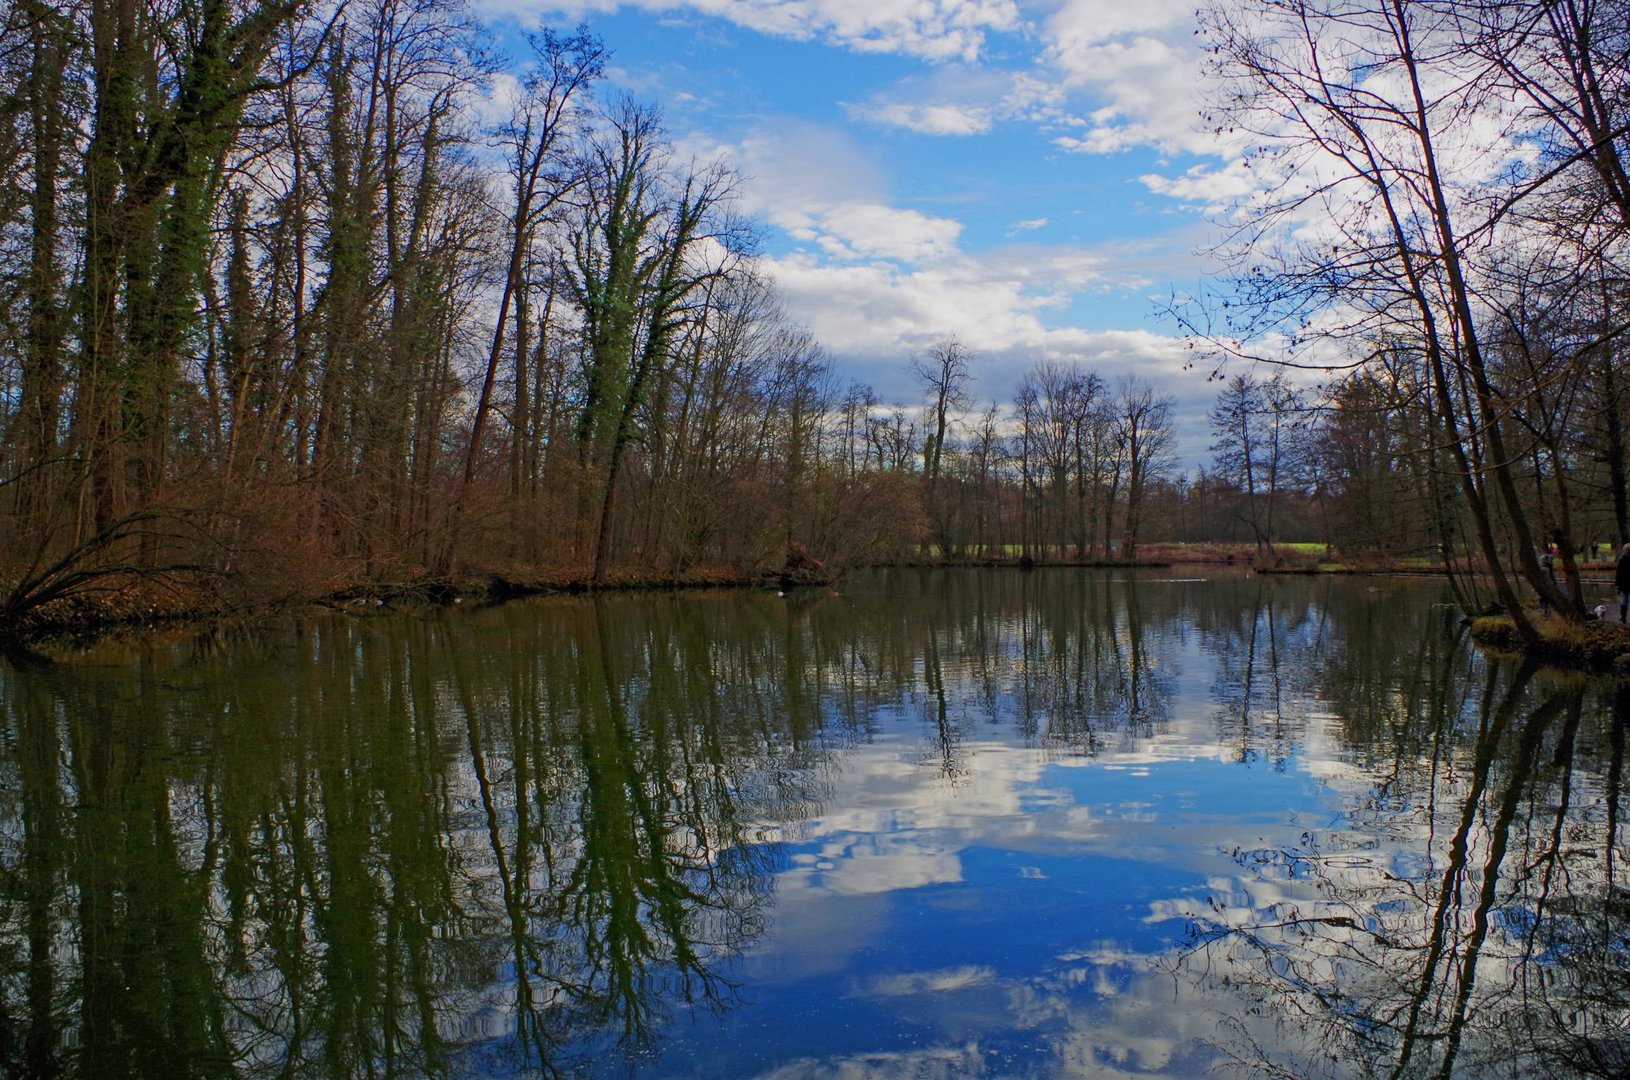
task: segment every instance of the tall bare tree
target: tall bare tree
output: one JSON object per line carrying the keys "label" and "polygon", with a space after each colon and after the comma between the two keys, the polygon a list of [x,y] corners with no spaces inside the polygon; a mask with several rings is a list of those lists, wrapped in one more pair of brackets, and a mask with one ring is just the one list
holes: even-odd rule
{"label": "tall bare tree", "polygon": [[582,30],[564,39],[547,29],[529,36],[535,66],[523,79],[510,116],[497,133],[498,143],[504,148],[512,202],[508,214],[508,252],[490,346],[472,418],[464,469],[464,482],[467,486],[475,476],[500,361],[504,355],[512,305],[516,309],[514,359],[516,392],[524,394],[529,322],[526,308],[528,253],[540,224],[582,179],[572,166],[569,153],[581,96],[603,74],[606,52],[600,41]]}
{"label": "tall bare tree", "polygon": [[[1510,171],[1490,170],[1500,142],[1473,144],[1462,137],[1475,122],[1500,124],[1503,118],[1490,111],[1498,69],[1466,46],[1455,11],[1446,6],[1387,0],[1295,0],[1289,3],[1249,2],[1209,8],[1205,27],[1227,87],[1216,114],[1217,126],[1243,132],[1259,147],[1253,162],[1276,182],[1268,197],[1241,209],[1240,313],[1224,336],[1256,343],[1270,338],[1291,344],[1272,359],[1301,362],[1298,344],[1326,338],[1402,341],[1424,368],[1455,484],[1471,516],[1475,546],[1500,600],[1525,636],[1534,634],[1502,552],[1501,533],[1508,534],[1519,573],[1539,596],[1575,618],[1584,613],[1542,570],[1516,475],[1507,402],[1495,384],[1484,336],[1486,268],[1478,262],[1504,221],[1509,192]],[[1294,228],[1310,220],[1323,223],[1313,232]]]}
{"label": "tall bare tree", "polygon": [[1127,475],[1122,558],[1135,558],[1142,525],[1145,500],[1151,482],[1164,476],[1170,468],[1175,434],[1172,425],[1173,400],[1170,394],[1159,391],[1148,381],[1136,376],[1127,376],[1120,381],[1117,391],[1114,416],[1118,439],[1125,448]]}
{"label": "tall bare tree", "polygon": [[625,102],[607,117],[605,128],[591,145],[591,171],[584,184],[585,223],[576,234],[569,281],[584,324],[586,392],[576,432],[582,469],[578,524],[579,542],[591,546],[595,580],[603,577],[609,561],[613,510],[628,448],[636,438],[636,418],[694,310],[703,282],[730,271],[737,257],[725,211],[734,186],[730,173],[717,165],[694,170],[672,168],[655,111]]}

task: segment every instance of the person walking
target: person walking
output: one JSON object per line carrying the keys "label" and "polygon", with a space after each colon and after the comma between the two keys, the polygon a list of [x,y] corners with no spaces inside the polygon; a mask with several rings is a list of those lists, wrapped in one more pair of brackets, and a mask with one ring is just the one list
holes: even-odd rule
{"label": "person walking", "polygon": [[1625,543],[1615,567],[1615,588],[1619,592],[1621,624],[1625,624],[1630,613],[1630,543]]}
{"label": "person walking", "polygon": [[[1555,586],[1555,548],[1548,543],[1540,555],[1539,563],[1542,570],[1549,580],[1551,585]],[[1549,616],[1551,610],[1550,601],[1542,591],[1539,596],[1539,603],[1541,614]]]}

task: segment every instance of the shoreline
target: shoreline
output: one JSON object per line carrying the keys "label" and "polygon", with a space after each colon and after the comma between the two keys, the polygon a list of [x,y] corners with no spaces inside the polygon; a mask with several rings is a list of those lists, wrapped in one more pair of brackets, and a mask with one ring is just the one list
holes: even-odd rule
{"label": "shoreline", "polygon": [[[596,581],[586,566],[473,572],[444,579],[354,582],[315,596],[274,598],[262,603],[223,603],[218,595],[199,589],[158,588],[139,578],[99,596],[69,597],[18,626],[0,626],[0,651],[22,662],[49,660],[45,651],[56,645],[83,649],[108,639],[192,627],[203,634],[230,625],[249,626],[310,607],[342,612],[414,604],[448,607],[457,604],[490,605],[537,596],[728,589],[774,589],[781,592],[834,586],[844,576],[812,561],[770,572],[748,572],[726,567],[699,567],[677,573],[618,571]],[[1557,668],[1630,680],[1630,627],[1611,619],[1575,624],[1544,616],[1536,618],[1542,637],[1532,644],[1521,641],[1508,615],[1466,616],[1472,642],[1485,651],[1533,658]],[[924,559],[860,565],[850,569],[1006,569],[1018,571],[1068,569],[1169,569],[1177,566],[1247,572],[1266,576],[1439,577],[1443,571],[1394,563],[1366,567],[1337,564],[1264,567],[1225,557],[1172,558],[1028,560],[1019,559]]]}
{"label": "shoreline", "polygon": [[1622,680],[1630,679],[1630,627],[1614,619],[1588,620],[1583,623],[1570,623],[1548,616],[1538,616],[1533,619],[1542,636],[1531,644],[1521,639],[1509,614],[1470,616],[1467,621],[1473,643],[1486,651],[1536,659],[1545,666],[1582,673],[1615,677]]}

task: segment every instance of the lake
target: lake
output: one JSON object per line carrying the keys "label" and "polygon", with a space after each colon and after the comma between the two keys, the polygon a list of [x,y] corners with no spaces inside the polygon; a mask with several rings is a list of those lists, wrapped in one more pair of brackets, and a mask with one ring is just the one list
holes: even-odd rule
{"label": "lake", "polygon": [[721,591],[538,598],[494,607],[321,614],[227,639],[102,646],[57,664],[0,667],[0,1058],[9,1076],[541,1076],[849,1078],[1120,1076],[1614,1076],[1630,1070],[1630,904],[1619,836],[1630,691],[1476,653],[1432,579],[1268,578],[1227,571],[888,571],[857,573],[832,592]]}

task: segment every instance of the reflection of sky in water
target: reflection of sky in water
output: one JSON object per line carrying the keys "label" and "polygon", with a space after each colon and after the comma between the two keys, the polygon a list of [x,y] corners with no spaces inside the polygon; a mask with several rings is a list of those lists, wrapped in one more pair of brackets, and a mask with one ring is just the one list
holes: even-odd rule
{"label": "reflection of sky in water", "polygon": [[[720,969],[740,990],[723,1013],[676,1014],[631,1070],[649,1076],[760,1076],[790,1080],[988,1076],[1195,1076],[1232,1068],[1245,1075],[1363,1076],[1394,1058],[1398,1029],[1377,1024],[1367,1009],[1403,1014],[1416,977],[1449,836],[1467,798],[1479,805],[1442,923],[1454,930],[1444,960],[1419,983],[1435,1000],[1453,1002],[1481,866],[1492,850],[1487,799],[1468,778],[1473,737],[1494,703],[1492,681],[1472,708],[1474,661],[1451,648],[1448,703],[1431,745],[1393,741],[1432,710],[1411,697],[1427,684],[1389,612],[1359,593],[1346,633],[1386,646],[1348,669],[1326,663],[1326,616],[1313,606],[1208,626],[1178,618],[1143,625],[1138,663],[1130,656],[1131,625],[1064,612],[1081,652],[1049,651],[1054,640],[1006,621],[1000,650],[949,633],[932,642],[906,685],[881,690],[853,728],[825,731],[827,791],[808,817],[751,824],[774,869],[768,931]],[[1520,901],[1486,919],[1493,932],[1475,966],[1496,997],[1521,965],[1519,937],[1535,925]],[[1467,1040],[1457,1075],[1479,1075],[1495,1061],[1510,1069],[1499,1023]],[[1420,1053],[1414,1075],[1433,1075],[1436,1050]],[[1332,709],[1338,689],[1370,712]],[[630,1063],[608,1054],[599,1071],[620,1075]],[[1288,1001],[1325,1000],[1324,1007],[1281,1010]],[[1442,1009],[1425,1037],[1441,1041]],[[1333,690],[1324,679],[1358,680]]]}
{"label": "reflection of sky in water", "polygon": [[[760,594],[549,601],[436,620],[324,621],[297,645],[179,660],[157,684],[66,669],[63,678],[0,669],[1,704],[0,757],[0,948],[49,960],[69,1017],[82,986],[137,1032],[152,1004],[199,993],[165,981],[170,948],[192,952],[250,1072],[309,1074],[581,1075],[831,1078],[1200,1075],[1221,1066],[1300,1077],[1419,1076],[1560,1075],[1559,1054],[1583,1051],[1572,1072],[1630,1076],[1630,901],[1618,809],[1630,691],[1527,677],[1475,658],[1418,604],[1420,585],[1240,579],[1135,590],[1117,578],[1044,573],[887,575],[890,588],[794,601]],[[36,1033],[91,1048],[88,1023],[35,1009]],[[0,1014],[33,1008],[36,969],[0,980]],[[34,825],[58,828],[70,806],[76,835],[35,864]],[[50,897],[59,929],[35,949],[29,904]],[[182,883],[197,908],[154,908],[153,883]],[[81,905],[72,882],[110,882],[111,905]],[[101,843],[102,836],[146,837],[156,816],[172,830],[164,843]],[[153,949],[153,913],[171,916]]]}
{"label": "reflection of sky in water", "polygon": [[[564,1050],[567,1069],[605,1075],[814,1078],[1206,1075],[1226,1067],[1257,1076],[1266,1060],[1287,1076],[1362,1076],[1389,1070],[1415,987],[1432,999],[1425,1038],[1441,1045],[1463,971],[1477,969],[1476,1012],[1521,980],[1523,937],[1545,929],[1525,898],[1473,914],[1484,863],[1496,849],[1491,820],[1509,789],[1543,819],[1549,782],[1477,774],[1478,732],[1489,728],[1506,684],[1456,642],[1440,651],[1421,611],[1400,631],[1399,597],[1413,605],[1419,585],[1394,586],[1386,603],[1350,583],[1246,582],[1216,595],[1190,583],[1144,593],[1061,595],[1046,618],[1031,618],[1040,600],[969,616],[966,596],[912,616],[874,609],[871,639],[840,633],[820,665],[795,669],[820,718],[801,733],[797,759],[766,755],[732,781],[757,790],[767,772],[820,779],[745,823],[735,855],[766,867],[764,929],[732,939],[698,916],[692,930],[734,989],[720,1011],[663,998],[652,1041],[627,1058],[603,1029]],[[480,1022],[491,1036],[455,1053],[466,1072],[503,1074],[515,1068],[497,1049],[514,1034],[501,994]],[[1504,1020],[1469,1035],[1457,1075],[1479,1076],[1506,1051]],[[1582,771],[1575,813],[1600,816],[1600,774]],[[1512,835],[1522,854],[1495,874],[1534,876],[1534,844]],[[1426,938],[1434,918],[1453,932],[1440,964]],[[1472,823],[1459,848],[1466,864],[1444,875],[1458,821]],[[1544,964],[1580,951],[1537,943],[1531,954]],[[1436,1047],[1420,1052],[1413,1075],[1436,1075]],[[1477,924],[1489,929],[1475,962],[1463,968]],[[819,606],[843,626],[845,600]],[[998,578],[946,576],[946,588]],[[1576,864],[1569,882],[1594,887]],[[1532,702],[1507,720],[1518,729]]]}
{"label": "reflection of sky in water", "polygon": [[1210,757],[1165,759],[1148,749],[1120,758],[1058,757],[987,727],[957,748],[965,769],[954,784],[922,760],[921,727],[914,721],[899,721],[844,757],[825,813],[780,845],[772,933],[728,972],[744,986],[740,1005],[721,1019],[676,1025],[646,1069],[653,1075],[832,1077],[1196,1073],[1215,1063],[1204,1039],[1215,1031],[1204,1004],[1178,1001],[1150,962],[1183,942],[1189,914],[1212,900],[1259,909],[1282,898],[1282,891],[1241,879],[1233,850],[1291,843],[1301,818],[1329,817],[1318,783],[1294,769],[1280,772]]}

